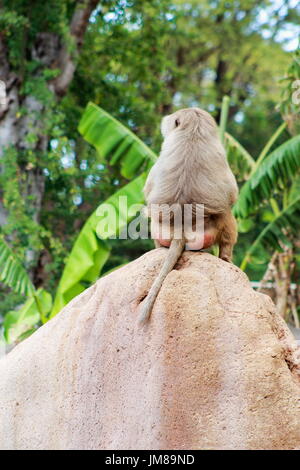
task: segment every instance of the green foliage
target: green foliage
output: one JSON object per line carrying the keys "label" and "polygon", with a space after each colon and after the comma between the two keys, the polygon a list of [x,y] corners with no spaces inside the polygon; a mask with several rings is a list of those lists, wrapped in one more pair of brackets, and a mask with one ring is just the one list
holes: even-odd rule
{"label": "green foliage", "polygon": [[8,147],[3,153],[1,161],[3,167],[3,171],[0,175],[0,183],[3,193],[3,204],[8,213],[7,223],[2,229],[3,233],[14,240],[14,247],[16,247],[20,256],[24,256],[24,246],[29,246],[33,249],[37,249],[41,248],[40,235],[40,227],[33,219],[33,214],[31,209],[32,205],[32,201],[29,197],[25,197],[22,193],[22,186],[27,176],[26,173],[21,175],[18,163],[18,157],[16,149],[12,147]]}
{"label": "green foliage", "polygon": [[[89,218],[80,233],[72,249],[59,283],[51,316],[59,312],[61,308],[98,278],[103,267],[108,258],[110,251],[110,247],[104,240],[119,234],[136,214],[134,213],[129,214],[125,207],[119,207],[119,198],[123,196],[127,198],[128,208],[134,204],[142,204],[144,200],[143,189],[147,173],[144,173],[116,192],[97,208]],[[122,174],[128,178],[132,178],[138,170],[148,166],[156,159],[155,155],[137,136],[102,109],[90,103],[85,110],[79,125],[79,130],[85,139],[96,148],[103,162],[108,161],[109,165],[120,166]],[[111,214],[105,214],[105,218],[108,222],[109,231],[104,232],[100,228],[103,217],[102,210],[107,205],[115,209],[117,219],[113,220]]]}
{"label": "green foliage", "polygon": [[228,160],[232,170],[236,176],[238,182],[242,182],[248,178],[253,169],[255,165],[255,161],[245,148],[236,140],[233,136],[226,132],[225,135],[225,147],[227,155]]}
{"label": "green foliage", "polygon": [[24,46],[23,44],[25,36],[29,28],[29,20],[23,15],[18,13],[12,9],[2,9],[0,17],[0,31],[6,36],[8,40],[9,50],[9,55],[10,61],[15,67],[19,67],[21,65],[24,53]]}
{"label": "green foliage", "polygon": [[298,198],[294,199],[292,203],[282,210],[273,219],[262,231],[248,249],[241,264],[241,269],[244,270],[249,262],[254,260],[250,257],[259,249],[260,245],[268,250],[271,248],[274,250],[282,251],[282,246],[291,246],[290,235],[298,236],[300,228],[300,197],[298,194]]}
{"label": "green foliage", "polygon": [[38,289],[32,298],[31,296],[20,309],[15,311],[11,311],[5,316],[4,325],[4,337],[7,343],[10,344],[23,339],[34,332],[41,319],[45,323],[46,315],[50,312],[52,305],[52,299],[50,294],[43,289]]}
{"label": "green foliage", "polygon": [[240,192],[239,198],[234,208],[235,215],[242,218],[245,218],[255,211],[258,207],[270,198],[276,191],[281,190],[293,179],[299,170],[300,166],[300,136],[296,136],[280,146],[268,155],[265,159],[242,188]]}
{"label": "green foliage", "polygon": [[[142,204],[143,200],[143,188],[147,174],[143,174],[118,191],[100,206],[96,210],[89,218],[80,233],[72,249],[63,272],[62,277],[59,283],[52,312],[51,317],[57,313],[74,297],[83,291],[88,286],[97,280],[100,275],[102,269],[109,256],[110,250],[109,244],[105,241],[108,237],[116,235],[126,227],[135,214],[130,215],[125,211],[120,210],[118,204],[119,198],[123,196],[127,197],[128,207],[134,204]],[[112,229],[110,233],[101,233],[99,226],[102,216],[102,206],[109,205],[115,209],[117,214],[117,231],[115,220],[109,219],[105,213],[105,219],[109,221],[108,226]]]}
{"label": "green foliage", "polygon": [[0,264],[1,268],[0,277],[0,281],[7,285],[15,292],[19,294],[23,294],[29,296],[33,295],[34,291],[34,287],[26,271],[19,260],[15,256],[10,248],[7,244],[2,236],[0,236]]}
{"label": "green foliage", "polygon": [[[241,161],[245,161],[244,166],[249,165],[250,175],[245,177],[246,181],[243,185],[233,211],[238,218],[238,228],[241,233],[246,233],[254,229],[254,221],[248,218],[255,210],[263,222],[269,222],[250,245],[246,247],[246,252],[241,262],[241,269],[245,270],[250,260],[254,264],[266,264],[267,258],[264,249],[282,251],[283,247],[292,245],[291,239],[298,235],[300,223],[293,223],[294,218],[299,220],[300,197],[297,191],[299,187],[300,156],[300,136],[294,137],[270,152],[274,144],[286,128],[286,123],[282,123],[276,131],[267,142],[255,162],[250,155],[234,138],[227,134],[227,145],[230,154],[232,150],[228,143],[234,144],[234,150],[238,150]],[[225,137],[229,103],[228,100],[223,100],[221,116],[221,136]],[[281,196],[282,209],[280,210],[277,200],[271,197],[275,191],[276,197]],[[269,203],[273,212],[264,207]],[[291,185],[290,191],[287,189]]]}
{"label": "green foliage", "polygon": [[[265,111],[271,98],[270,111],[263,118],[265,127],[263,137],[273,132],[279,113],[274,112],[274,105],[279,99],[280,89],[278,79],[289,64],[289,56],[276,41],[265,40],[262,36],[262,31],[271,30],[281,16],[266,2],[252,2],[245,6],[244,2],[233,3],[194,1],[184,4],[180,1],[170,2],[136,2],[126,5],[126,11],[119,2],[112,2],[102,8],[86,36],[86,46],[81,55],[75,81],[80,90],[79,102],[84,106],[83,96],[85,95],[118,118],[142,137],[143,141],[157,150],[160,142],[159,127],[160,117],[178,107],[199,105],[210,110],[218,117],[220,101],[225,93],[231,96],[230,118],[234,117],[237,111],[242,111],[246,116],[259,106]],[[268,9],[268,23],[258,24],[259,12]],[[252,133],[248,130],[247,134],[252,140],[256,121],[252,120]],[[91,49],[98,55],[96,60],[92,57]],[[251,151],[256,145],[253,141]]]}
{"label": "green foliage", "polygon": [[15,292],[27,297],[26,302],[17,310],[8,312],[5,317],[3,325],[4,331],[4,338],[8,344],[12,343],[25,337],[30,331],[34,331],[34,327],[41,321],[44,323],[52,307],[52,299],[50,294],[42,288],[36,291],[31,281],[27,272],[20,261],[12,251],[5,241],[3,237],[0,237],[0,267],[1,265],[0,281],[9,287]]}
{"label": "green foliage", "polygon": [[226,129],[230,104],[230,100],[228,96],[225,96],[222,101],[221,113],[220,118],[219,133],[221,140],[226,150],[228,160],[232,170],[236,176],[236,177],[239,182],[248,179],[248,176],[252,173],[255,166],[255,161],[246,149],[231,135],[226,131]]}
{"label": "green foliage", "polygon": [[89,103],[79,125],[79,132],[82,134],[86,141],[93,145],[97,150],[103,162],[107,161],[110,166],[120,166],[120,172],[125,178],[130,179],[140,172],[145,166],[145,161],[150,160],[150,163],[155,161],[156,156],[137,136],[106,112],[92,103]]}

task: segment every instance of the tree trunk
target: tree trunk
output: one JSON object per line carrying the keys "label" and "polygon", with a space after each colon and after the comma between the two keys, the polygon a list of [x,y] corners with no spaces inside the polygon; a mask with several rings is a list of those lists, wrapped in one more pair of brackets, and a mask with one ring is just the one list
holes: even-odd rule
{"label": "tree trunk", "polygon": [[[21,93],[22,77],[22,72],[16,72],[9,61],[7,46],[4,33],[0,33],[0,79],[5,86],[6,96],[0,103],[0,159],[9,147],[16,148],[19,157],[23,154],[25,160],[19,168],[22,175],[20,187],[20,191],[25,200],[30,202],[31,216],[34,221],[39,223],[45,185],[45,175],[41,166],[38,161],[38,156],[47,153],[51,136],[51,132],[46,125],[48,114],[52,112],[47,105],[47,101],[36,98],[32,92],[25,95]],[[32,80],[39,78],[46,69],[60,69],[60,74],[53,80],[47,82],[47,87],[50,94],[54,110],[55,103],[65,94],[72,79],[76,68],[76,61],[91,14],[98,4],[98,0],[81,0],[76,3],[75,11],[70,23],[69,34],[75,45],[71,53],[60,37],[55,33],[42,31],[36,34],[36,40],[30,50],[25,50],[29,61],[35,61],[40,64],[32,76]],[[3,199],[3,189],[0,193],[0,221],[1,227],[7,223],[8,215]],[[37,165],[26,164],[26,155],[30,152],[37,157]],[[36,253],[30,252],[29,257],[30,261],[37,261]],[[6,171],[1,163],[0,172]]]}

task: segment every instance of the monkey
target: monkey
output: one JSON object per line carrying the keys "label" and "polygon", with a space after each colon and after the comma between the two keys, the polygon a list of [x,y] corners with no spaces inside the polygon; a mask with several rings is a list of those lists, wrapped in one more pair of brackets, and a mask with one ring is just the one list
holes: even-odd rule
{"label": "monkey", "polygon": [[[177,263],[185,248],[196,250],[207,248],[215,244],[219,245],[219,257],[226,262],[231,262],[232,258],[233,247],[237,240],[237,230],[236,221],[232,213],[231,209],[238,196],[238,188],[237,183],[228,163],[225,150],[219,136],[217,124],[212,116],[203,109],[192,107],[179,110],[163,118],[161,125],[161,132],[164,139],[159,157],[151,169],[145,183],[144,192],[148,213],[151,219],[151,235],[154,240],[156,247],[169,247],[167,255],[161,269],[148,294],[141,305],[140,324],[145,323],[149,318],[157,296],[165,278]],[[192,223],[194,228],[195,217],[198,205],[204,205],[204,232],[191,242],[183,231],[178,236],[174,238],[174,213],[169,219],[171,223],[170,236],[166,239],[160,235],[163,223],[162,214],[154,218],[150,208],[154,205],[165,208],[162,212],[170,212],[170,208],[173,204],[182,208],[187,204],[192,205],[193,210]],[[181,222],[185,217],[181,214]]]}

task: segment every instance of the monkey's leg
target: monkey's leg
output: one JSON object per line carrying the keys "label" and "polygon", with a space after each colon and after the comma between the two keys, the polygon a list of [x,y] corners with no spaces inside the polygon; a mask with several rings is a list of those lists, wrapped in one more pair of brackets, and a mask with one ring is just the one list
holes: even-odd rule
{"label": "monkey's leg", "polygon": [[237,240],[237,224],[235,219],[233,215],[230,210],[224,214],[219,222],[222,226],[219,237],[219,257],[224,260],[230,262],[232,261],[232,257],[233,247]]}

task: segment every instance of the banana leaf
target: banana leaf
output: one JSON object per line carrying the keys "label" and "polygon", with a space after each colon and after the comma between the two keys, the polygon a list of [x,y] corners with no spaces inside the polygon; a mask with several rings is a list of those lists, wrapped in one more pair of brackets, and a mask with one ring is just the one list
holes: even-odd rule
{"label": "banana leaf", "polygon": [[102,160],[113,166],[119,165],[121,174],[127,179],[132,179],[154,163],[157,157],[153,151],[146,145],[131,131],[105,111],[93,103],[89,103],[86,108],[79,124],[78,129],[86,141],[93,145],[97,150],[99,155]]}
{"label": "banana leaf", "polygon": [[275,192],[280,190],[285,186],[291,183],[295,177],[299,174],[300,164],[300,134],[290,139],[272,152],[265,158],[257,169],[250,178],[243,186],[240,192],[238,200],[234,207],[234,215],[241,218],[247,218],[251,213],[255,212],[260,205],[266,201],[268,201]]}
{"label": "banana leaf", "polygon": [[0,236],[0,281],[9,287],[17,293],[22,294],[28,296],[32,296],[35,290],[30,278],[22,264],[20,260],[16,256],[6,242],[2,236]]}
{"label": "banana leaf", "polygon": [[[118,235],[128,224],[135,214],[128,215],[124,208],[119,209],[119,197],[127,197],[128,208],[134,204],[142,204],[144,200],[143,189],[147,175],[148,174],[144,173],[119,190],[96,209],[89,218],[80,232],[69,256],[60,281],[58,287],[54,303],[53,309],[50,316],[51,318],[59,312],[70,300],[83,291],[92,283],[96,281],[100,275],[101,271],[109,256],[110,252],[110,247],[107,241],[108,238],[114,235]],[[99,215],[102,211],[102,208],[107,205],[115,209],[117,217],[118,226],[115,230],[115,221],[106,216],[107,226],[114,229],[102,234],[99,226],[103,216]]]}
{"label": "banana leaf", "polygon": [[3,325],[4,329],[4,338],[8,344],[21,340],[30,332],[35,331],[34,327],[51,311],[52,303],[51,295],[43,289],[38,289],[32,297],[28,298],[24,305],[18,310],[8,312],[5,316]]}
{"label": "banana leaf", "polygon": [[250,261],[253,254],[258,248],[260,246],[268,250],[269,249],[282,251],[282,245],[290,246],[291,243],[289,235],[294,235],[296,238],[299,234],[300,226],[300,195],[289,204],[289,206],[281,211],[262,231],[256,239],[251,245],[247,251],[241,264],[241,269],[244,270]]}

